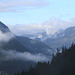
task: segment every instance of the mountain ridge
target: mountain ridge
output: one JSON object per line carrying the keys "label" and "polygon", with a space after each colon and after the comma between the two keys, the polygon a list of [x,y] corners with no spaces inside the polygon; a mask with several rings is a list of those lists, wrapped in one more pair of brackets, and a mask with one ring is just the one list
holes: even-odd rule
{"label": "mountain ridge", "polygon": [[[61,37],[57,36],[57,38],[49,38],[44,41],[44,43],[45,43],[50,46],[56,49],[56,48],[60,48],[61,50],[62,46],[66,46],[68,49],[70,47],[72,43],[75,43],[75,26],[71,27],[70,27],[66,29],[61,33],[57,34],[61,36]],[[62,36],[62,35],[63,35],[64,36]]]}
{"label": "mountain ridge", "polygon": [[0,30],[3,32],[10,32],[9,28],[4,24],[0,21]]}
{"label": "mountain ridge", "polygon": [[[42,42],[38,41],[23,37],[17,36],[12,33],[8,28],[8,27],[4,25],[6,24],[1,23],[2,25],[0,25],[1,26],[2,26],[2,30],[0,27],[0,31],[1,31],[3,36],[0,36],[0,37],[4,37],[6,38],[5,39],[6,40],[7,36],[10,37],[10,35],[11,34],[15,35],[13,36],[15,37],[13,37],[7,41],[5,41],[4,41],[4,38],[3,39],[3,41],[1,41],[0,42],[2,45],[0,47],[0,70],[6,71],[8,74],[9,75],[13,75],[15,71],[16,72],[23,70],[23,69],[26,70],[31,66],[29,65],[35,65],[35,63],[39,61],[43,61],[47,62],[50,58],[51,61],[52,55],[53,51],[54,52],[52,48]],[[10,33],[9,35],[7,35],[7,33]]]}

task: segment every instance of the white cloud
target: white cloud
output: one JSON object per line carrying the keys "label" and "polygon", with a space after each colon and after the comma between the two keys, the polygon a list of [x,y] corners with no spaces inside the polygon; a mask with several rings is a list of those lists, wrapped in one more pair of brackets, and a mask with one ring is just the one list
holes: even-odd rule
{"label": "white cloud", "polygon": [[5,33],[2,33],[0,30],[0,42],[7,42],[15,36],[13,34],[9,32]]}
{"label": "white cloud", "polygon": [[[17,35],[19,35],[27,33],[34,33],[41,32],[43,29],[44,31],[44,29],[41,24],[27,24],[29,25],[25,24],[22,24],[18,25],[18,24],[14,26],[10,25],[8,25],[8,26],[12,32],[16,34]],[[15,28],[16,28],[16,29],[15,30]]]}
{"label": "white cloud", "polygon": [[0,53],[4,55],[3,56],[2,60],[6,61],[7,60],[13,60],[13,59],[27,61],[31,61],[35,62],[42,61],[48,61],[49,59],[45,56],[41,54],[35,54],[35,55],[28,52],[25,52],[21,53],[23,52],[19,52],[12,50],[9,51],[5,50],[1,50]]}
{"label": "white cloud", "polygon": [[38,36],[38,38],[42,38],[43,37],[40,33]]}
{"label": "white cloud", "polygon": [[[34,33],[46,31],[47,34],[50,35],[48,34],[53,34],[60,29],[65,29],[72,26],[75,26],[75,20],[67,21],[63,21],[63,20],[52,17],[51,19],[40,24],[34,24],[36,23],[32,24],[27,24],[29,25],[25,24],[22,24],[18,25],[18,24],[14,26],[10,25],[8,25],[11,31],[16,34],[19,35],[21,35],[27,33]],[[15,30],[15,28],[16,28],[16,29]]]}
{"label": "white cloud", "polygon": [[43,7],[49,4],[47,1],[43,0],[2,0],[4,1],[0,1],[0,12],[13,12],[24,11],[26,9],[33,9]]}

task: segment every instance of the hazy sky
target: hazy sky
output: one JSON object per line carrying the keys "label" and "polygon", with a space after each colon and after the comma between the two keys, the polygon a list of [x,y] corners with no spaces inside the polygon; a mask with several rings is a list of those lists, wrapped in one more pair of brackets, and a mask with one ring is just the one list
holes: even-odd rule
{"label": "hazy sky", "polygon": [[31,23],[36,23],[36,25],[39,24],[41,24],[54,18],[56,18],[62,21],[67,21],[65,22],[73,20],[71,21],[74,21],[75,19],[75,0],[0,0],[0,21],[1,21],[6,24],[9,25],[17,25],[17,27],[19,23],[20,25],[23,24],[23,26],[27,26],[25,25],[29,26],[33,24]]}

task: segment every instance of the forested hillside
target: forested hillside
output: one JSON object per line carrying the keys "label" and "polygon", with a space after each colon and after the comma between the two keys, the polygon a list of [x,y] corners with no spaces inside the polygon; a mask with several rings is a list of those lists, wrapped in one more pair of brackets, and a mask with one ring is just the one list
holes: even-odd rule
{"label": "forested hillside", "polygon": [[62,52],[60,54],[59,49],[57,49],[57,53],[55,56],[53,53],[53,58],[51,63],[47,62],[49,63],[42,62],[44,63],[38,62],[35,67],[30,67],[29,71],[22,71],[20,74],[19,72],[13,75],[75,75],[75,46],[73,43],[69,49],[68,49],[65,47],[62,48]]}

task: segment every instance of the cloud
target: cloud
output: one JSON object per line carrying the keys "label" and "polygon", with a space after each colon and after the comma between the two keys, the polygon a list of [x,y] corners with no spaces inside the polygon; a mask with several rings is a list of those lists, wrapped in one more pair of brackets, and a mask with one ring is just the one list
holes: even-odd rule
{"label": "cloud", "polygon": [[0,42],[7,42],[13,38],[15,36],[13,34],[9,32],[5,33],[4,33],[0,31]]}
{"label": "cloud", "polygon": [[[55,33],[56,32],[61,29],[65,29],[69,27],[75,26],[75,20],[74,19],[70,21],[64,21],[60,19],[54,18],[56,17],[51,17],[51,19],[49,19],[49,20],[44,22],[40,24],[35,24],[37,23],[31,24],[18,24],[14,26],[10,25],[8,25],[8,26],[12,32],[18,35],[21,35],[27,33],[33,34],[34,33],[42,32],[46,32],[48,36],[49,35],[51,34],[51,35]],[[15,29],[16,27],[16,31]]]}
{"label": "cloud", "polygon": [[[41,24],[37,24],[33,23],[35,24],[20,24],[19,26],[19,24],[12,26],[13,25],[8,25],[9,29],[14,33],[17,35],[19,35],[27,33],[32,33],[30,34],[37,33],[39,31],[40,33],[43,29],[44,31],[44,29]],[[16,27],[16,31],[15,29]]]}
{"label": "cloud", "polygon": [[41,54],[32,54],[28,52],[22,52],[24,53],[20,52],[19,52],[12,50],[6,51],[8,50],[1,50],[0,53],[4,55],[3,56],[1,59],[4,61],[11,60],[17,60],[30,61],[36,62],[41,61],[48,61],[49,59],[45,56]]}
{"label": "cloud", "polygon": [[4,1],[0,1],[0,12],[18,12],[23,11],[27,9],[34,9],[43,7],[49,4],[46,0],[2,0]]}

